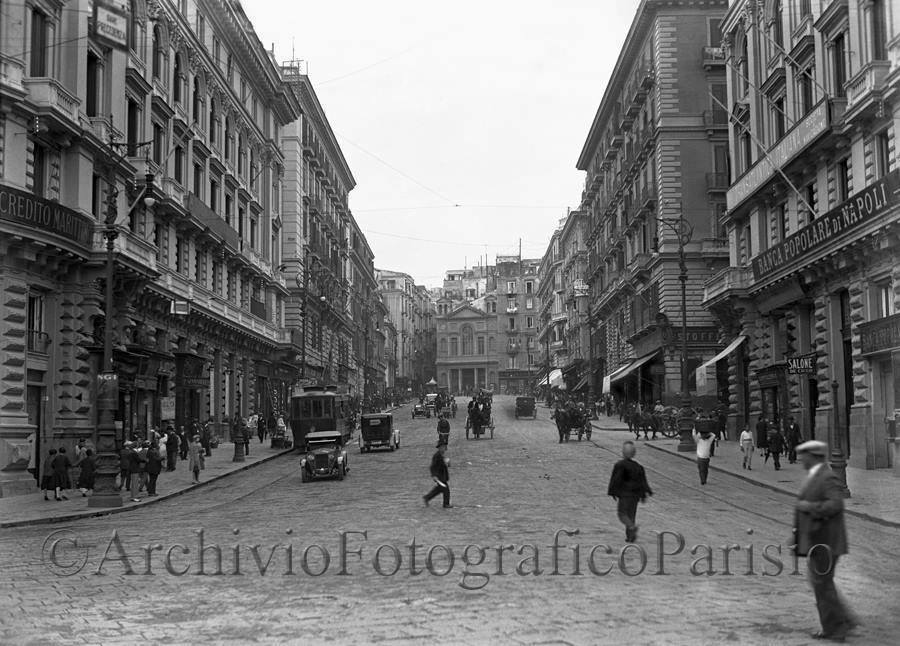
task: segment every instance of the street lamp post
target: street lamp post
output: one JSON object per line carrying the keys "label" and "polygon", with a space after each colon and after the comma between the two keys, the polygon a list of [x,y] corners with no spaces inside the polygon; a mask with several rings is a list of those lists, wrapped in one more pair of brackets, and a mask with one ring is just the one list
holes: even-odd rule
{"label": "street lamp post", "polygon": [[[118,236],[117,224],[118,214],[117,203],[116,172],[122,157],[114,153],[115,142],[109,142],[110,154],[116,161],[109,166],[107,182],[108,186],[104,235],[106,242],[104,310],[105,314],[103,355],[98,374],[98,395],[96,400],[98,415],[95,443],[97,454],[97,470],[94,489],[87,506],[108,508],[122,506],[122,496],[114,481],[119,472],[118,437],[115,416],[118,406],[118,375],[115,369],[113,355],[113,326],[115,263],[115,241]],[[127,216],[131,214],[142,198],[146,207],[151,208],[156,204],[153,195],[154,174],[146,173],[144,188],[130,207]],[[128,483],[121,483],[124,488]],[[135,145],[145,145],[150,142]]]}
{"label": "street lamp post", "polygon": [[658,219],[659,223],[670,228],[678,237],[679,277],[681,293],[681,361],[680,366],[681,388],[679,404],[680,408],[678,417],[679,443],[677,448],[678,452],[690,452],[696,449],[692,434],[694,426],[694,416],[688,384],[687,339],[687,319],[686,286],[688,274],[685,256],[685,245],[690,242],[693,234],[693,228],[684,219],[682,211],[677,219]]}
{"label": "street lamp post", "polygon": [[842,446],[842,440],[840,416],[840,412],[838,404],[838,395],[839,383],[834,379],[831,383],[834,414],[834,421],[832,427],[830,462],[831,468],[838,476],[841,481],[843,490],[843,495],[847,498],[851,497],[846,478],[846,461]]}

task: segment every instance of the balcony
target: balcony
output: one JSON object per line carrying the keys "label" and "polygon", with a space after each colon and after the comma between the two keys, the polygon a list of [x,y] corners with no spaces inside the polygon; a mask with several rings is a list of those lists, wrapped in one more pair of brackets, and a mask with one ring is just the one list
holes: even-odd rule
{"label": "balcony", "polygon": [[506,328],[505,331],[507,335],[519,335],[522,331],[518,328],[513,327],[515,328]]}
{"label": "balcony", "polygon": [[26,336],[26,343],[27,351],[30,352],[40,354],[48,354],[48,351],[50,343],[50,338],[47,333],[33,330],[28,330]]}
{"label": "balcony", "polygon": [[724,68],[726,62],[726,58],[724,48],[720,46],[704,46],[702,49],[702,63],[705,69],[708,71],[715,68]]}
{"label": "balcony", "polygon": [[124,137],[123,133],[113,128],[107,117],[96,116],[86,118],[86,129],[98,140],[105,144],[112,140],[119,140]]}
{"label": "balcony", "polygon": [[25,76],[25,72],[24,62],[18,59],[0,53],[0,90],[11,97],[17,99],[23,99],[28,92],[23,83]]}
{"label": "balcony", "polygon": [[885,86],[885,81],[891,66],[890,61],[872,61],[863,66],[859,73],[849,80],[845,85],[847,104],[845,119],[849,121],[862,117],[872,116],[878,110],[883,98]]}
{"label": "balcony", "polygon": [[507,354],[512,355],[516,355],[521,351],[522,347],[521,343],[513,343],[507,345],[506,350]]}
{"label": "balcony", "polygon": [[728,174],[723,172],[714,172],[706,174],[707,193],[726,192],[729,186],[729,181]]}
{"label": "balcony", "polygon": [[61,83],[53,78],[43,77],[39,78],[26,78],[22,80],[23,86],[27,89],[30,99],[36,106],[38,113],[59,121],[62,127],[76,131],[80,131],[80,124],[78,115],[80,99],[65,89]]}
{"label": "balcony", "polygon": [[727,267],[705,282],[703,302],[705,306],[712,301],[726,298],[730,296],[738,296],[746,293],[753,281],[752,267]]}
{"label": "balcony", "polygon": [[213,235],[219,239],[234,251],[237,252],[241,249],[242,243],[237,231],[232,227],[228,223],[205,204],[194,193],[188,193],[185,203],[194,218],[204,225]]}
{"label": "balcony", "polygon": [[610,149],[616,150],[621,147],[624,143],[624,135],[621,133],[613,133],[609,139],[609,143]]}
{"label": "balcony", "polygon": [[[125,226],[117,226],[118,234],[114,241],[114,252],[131,261],[133,265],[153,274],[157,273],[156,259],[157,255],[157,247],[152,243],[141,238],[132,232]],[[93,251],[97,253],[106,252],[106,241],[103,228],[99,228],[94,231],[93,244]]]}
{"label": "balcony", "polygon": [[161,189],[164,195],[173,202],[179,205],[184,205],[187,192],[185,188],[181,184],[171,177],[164,177],[161,184]]}
{"label": "balcony", "polygon": [[509,314],[517,314],[518,312],[518,307],[507,307],[506,309],[506,313]]}

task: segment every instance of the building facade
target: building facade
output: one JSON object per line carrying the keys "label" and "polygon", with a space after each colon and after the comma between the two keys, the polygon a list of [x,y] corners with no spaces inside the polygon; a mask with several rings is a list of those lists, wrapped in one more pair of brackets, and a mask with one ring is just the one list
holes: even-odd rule
{"label": "building facade", "polygon": [[389,317],[396,331],[396,360],[395,387],[402,392],[420,394],[423,390],[424,384],[435,377],[436,344],[435,309],[430,293],[424,286],[416,285],[412,277],[405,273],[388,270],[376,270],[376,280],[381,297],[389,313]]}
{"label": "building facade", "polygon": [[[239,3],[231,0],[129,1],[123,29],[89,30],[90,21],[71,17],[92,15],[93,2],[54,3],[39,1],[6,3],[0,30],[3,69],[0,84],[0,286],[4,295],[0,331],[5,367],[0,397],[0,449],[4,494],[16,491],[25,473],[28,437],[39,457],[55,447],[93,436],[105,330],[112,331],[114,350],[110,363],[118,378],[116,421],[119,441],[168,422],[180,425],[209,420],[222,436],[234,415],[282,413],[294,377],[297,346],[284,325],[287,286],[280,272],[282,231],[281,195],[284,160],[278,141],[280,129],[300,116],[300,104],[257,38]],[[112,234],[113,300],[105,301],[106,232]]]}
{"label": "building facade", "polygon": [[590,295],[584,278],[587,274],[588,266],[587,240],[590,234],[589,221],[585,213],[578,211],[570,211],[560,233],[559,248],[562,259],[560,269],[564,290],[562,294],[566,319],[564,333],[567,351],[566,359],[561,367],[563,379],[569,392],[577,392],[581,396],[591,393],[597,379],[594,371],[591,342],[592,328],[590,317]]}
{"label": "building facade", "polygon": [[558,387],[564,383],[562,376],[562,368],[568,364],[568,349],[567,334],[568,316],[565,309],[564,296],[565,292],[562,272],[563,258],[561,250],[560,238],[566,219],[562,219],[552,235],[546,251],[539,266],[538,299],[540,306],[539,318],[540,324],[537,337],[542,355],[542,369],[535,381],[535,385],[546,391],[551,387]]}
{"label": "building facade", "polygon": [[697,373],[709,388],[728,393],[733,426],[752,424],[761,416],[780,422],[790,415],[800,423],[804,436],[839,443],[851,465],[868,469],[888,466],[888,441],[900,408],[900,258],[900,180],[896,140],[900,119],[900,11],[888,1],[736,3],[723,23],[728,61],[728,98],[733,182],[727,193],[728,211],[724,220],[729,242],[729,266],[707,282],[703,303],[715,315],[730,345]]}
{"label": "building facade", "polygon": [[498,316],[490,310],[496,309],[496,296],[492,294],[472,303],[462,301],[445,313],[436,316],[436,327],[437,349],[436,366],[438,387],[447,388],[451,394],[468,395],[480,389],[494,389],[498,383],[499,353],[500,344],[507,342],[498,329]]}
{"label": "building facade", "polygon": [[[720,45],[720,23],[728,5],[724,0],[701,3],[648,0],[640,4],[576,165],[587,174],[580,207],[589,220],[587,288],[591,291],[589,316],[594,330],[593,355],[601,361],[605,373],[600,388],[622,400],[649,404],[658,399],[674,404],[683,388],[694,392],[694,381],[682,385],[682,366],[686,363],[688,374],[722,348],[714,317],[701,306],[705,280],[728,264],[728,249],[720,220],[725,208],[728,156],[725,62]],[[686,354],[680,341],[686,323],[688,346]]]}
{"label": "building facade", "polygon": [[500,394],[524,394],[529,392],[540,371],[541,361],[537,332],[539,327],[540,301],[538,296],[540,260],[523,259],[519,256],[497,256],[495,267],[495,286],[498,318],[497,329],[504,337],[499,343],[499,365],[496,382],[489,380]]}

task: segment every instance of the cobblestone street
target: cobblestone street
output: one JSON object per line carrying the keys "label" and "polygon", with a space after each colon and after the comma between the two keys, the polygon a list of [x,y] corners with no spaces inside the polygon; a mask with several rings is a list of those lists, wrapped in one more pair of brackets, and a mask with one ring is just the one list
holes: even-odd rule
{"label": "cobblestone street", "polygon": [[[496,397],[494,439],[465,440],[462,417],[454,419],[449,450],[453,509],[423,505],[422,496],[431,486],[427,468],[436,440],[434,420],[410,420],[408,407],[394,412],[401,434],[400,451],[361,453],[351,444],[347,479],[300,483],[297,454],[281,457],[159,504],[103,518],[0,530],[0,554],[5,582],[0,588],[0,643],[284,643],[579,644],[616,643],[665,644],[808,644],[818,623],[802,560],[797,571],[788,550],[792,497],[716,472],[702,488],[691,462],[638,445],[637,460],[645,465],[654,496],[638,509],[639,543],[627,549],[612,499],[605,495],[610,470],[626,432],[597,430],[590,441],[559,444],[547,408],[539,408],[537,420],[514,420],[512,398]],[[896,529],[848,516],[850,554],[839,562],[837,584],[864,623],[848,641],[861,644],[894,644],[900,556]],[[221,549],[221,576],[217,572],[215,545]]]}

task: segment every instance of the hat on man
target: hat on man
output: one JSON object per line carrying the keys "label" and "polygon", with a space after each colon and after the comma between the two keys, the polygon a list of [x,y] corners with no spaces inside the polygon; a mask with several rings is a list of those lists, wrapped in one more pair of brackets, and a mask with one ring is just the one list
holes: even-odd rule
{"label": "hat on man", "polygon": [[827,456],[827,451],[828,447],[826,443],[814,440],[810,440],[799,445],[795,449],[798,454],[805,453],[809,453],[809,454],[823,457]]}

